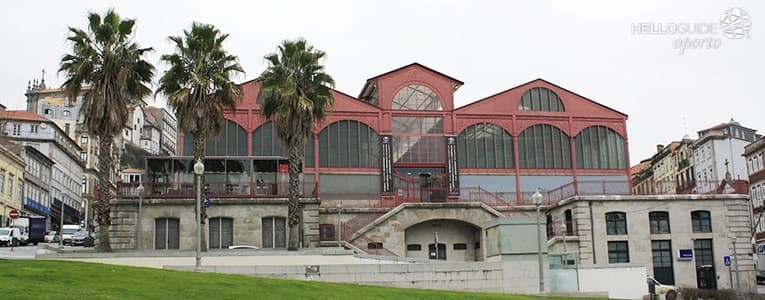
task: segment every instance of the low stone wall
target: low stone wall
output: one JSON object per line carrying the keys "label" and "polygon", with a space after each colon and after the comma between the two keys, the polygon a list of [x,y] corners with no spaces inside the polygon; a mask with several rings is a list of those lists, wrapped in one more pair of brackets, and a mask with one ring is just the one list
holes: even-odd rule
{"label": "low stone wall", "polygon": [[[508,272],[512,263],[492,262],[473,262],[469,263],[415,263],[381,264],[331,265],[296,266],[203,266],[203,272],[211,272],[277,278],[374,285],[408,288],[414,288],[465,291],[501,293],[522,293],[535,294],[536,290],[518,289],[512,287],[527,286],[534,286],[535,282],[525,283],[531,278],[524,278],[520,276],[514,276],[512,272]],[[165,266],[165,269],[192,271],[194,266]]]}

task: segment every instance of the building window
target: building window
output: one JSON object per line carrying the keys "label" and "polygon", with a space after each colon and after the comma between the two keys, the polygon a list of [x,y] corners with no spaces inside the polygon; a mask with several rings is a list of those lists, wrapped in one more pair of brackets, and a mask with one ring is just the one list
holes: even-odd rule
{"label": "building window", "polygon": [[626,169],[626,155],[624,138],[612,129],[604,126],[591,126],[581,131],[575,138],[575,142],[577,161],[577,167],[585,169]]}
{"label": "building window", "polygon": [[209,218],[209,247],[212,249],[227,249],[228,247],[233,245],[233,219],[224,217],[218,217],[214,218]]}
{"label": "building window", "polygon": [[519,166],[523,169],[571,169],[571,157],[569,136],[556,127],[548,124],[539,124],[526,128],[518,137]]}
{"label": "building window", "polygon": [[426,86],[420,85],[408,85],[407,87],[403,88],[393,97],[392,110],[422,110],[439,111],[443,110],[441,100],[435,92]]}
{"label": "building window", "polygon": [[39,129],[39,126],[37,125],[31,125],[31,127],[30,132],[33,133],[38,133]]}
{"label": "building window", "polygon": [[44,110],[44,114],[46,115],[48,115],[52,114],[52,109],[48,108],[47,108],[45,109]]}
{"label": "building window", "polygon": [[[252,156],[278,156],[287,157],[288,154],[279,137],[278,139],[276,125],[270,121],[263,124],[253,131],[252,136]],[[313,161],[314,145],[313,138],[307,138],[305,146],[304,157],[305,160],[304,167],[313,167]],[[184,145],[189,145],[193,147],[193,142],[186,142],[186,138],[184,138]],[[184,152],[188,151],[186,146],[184,146]],[[193,153],[193,148],[191,150]]]}
{"label": "building window", "polygon": [[627,235],[627,225],[626,214],[623,212],[607,212],[606,215],[607,235]]}
{"label": "building window", "polygon": [[574,234],[574,227],[572,209],[568,209],[564,211],[564,217],[566,228],[566,235],[570,235],[569,236]]}
{"label": "building window", "polygon": [[155,249],[179,249],[179,219],[175,218],[156,218],[155,221]]}
{"label": "building window", "polygon": [[536,87],[530,89],[523,94],[520,101],[519,110],[524,111],[556,111],[561,112],[565,111],[564,106],[557,94],[549,89],[542,87]]}
{"label": "building window", "polygon": [[12,129],[13,130],[12,133],[13,136],[19,136],[21,132],[21,128],[20,124],[13,124]]}
{"label": "building window", "polygon": [[428,245],[429,253],[429,259],[434,260],[446,260],[447,258],[446,244],[442,243],[438,243],[437,245],[435,244],[430,244]]}
{"label": "building window", "polygon": [[505,130],[501,126],[490,123],[479,123],[467,127],[460,133],[457,139],[458,151],[458,163],[461,168],[490,168],[495,169],[514,168],[513,141],[513,137]]}
{"label": "building window", "polygon": [[87,144],[88,142],[88,136],[86,135],[82,135],[81,138],[81,144]]}
{"label": "building window", "polygon": [[[247,156],[247,133],[243,127],[230,120],[226,120],[224,125],[218,135],[207,139],[206,143],[205,154],[209,156]],[[194,138],[192,134],[186,133],[184,137],[184,155],[193,155],[194,146]],[[257,142],[253,139],[253,145]]]}
{"label": "building window", "polygon": [[650,228],[651,234],[665,234],[670,233],[669,212],[650,212],[649,215]]}
{"label": "building window", "polygon": [[629,256],[628,241],[608,241],[608,251],[609,263],[613,264],[616,263],[630,263]]}
{"label": "building window", "polygon": [[[379,136],[375,131],[365,124],[361,122],[350,120],[342,120],[331,124],[324,128],[318,135],[319,143],[319,164],[322,167],[341,168],[377,168],[379,164]],[[313,144],[313,139],[309,141]]]}
{"label": "building window", "polygon": [[407,251],[421,251],[422,249],[421,245],[419,244],[408,244],[407,247]]}
{"label": "building window", "polygon": [[70,115],[70,111],[66,110],[65,109],[62,113],[63,116],[65,117],[69,117]]}
{"label": "building window", "polygon": [[671,240],[655,240],[651,242],[652,247],[653,269],[654,278],[661,283],[666,284],[673,285],[675,282],[673,270]]}
{"label": "building window", "polygon": [[5,176],[4,172],[0,172],[0,193],[1,195],[4,191],[5,183]]}
{"label": "building window", "polygon": [[440,163],[445,161],[445,157],[444,123],[443,117],[424,117],[394,116],[391,118],[392,132],[393,163],[405,162],[408,163]]}
{"label": "building window", "polygon": [[329,241],[338,240],[335,236],[335,225],[331,224],[320,224],[319,227],[320,241]]}
{"label": "building window", "polygon": [[692,231],[695,233],[703,233],[712,232],[711,223],[711,216],[709,211],[691,211],[692,225]]}
{"label": "building window", "polygon": [[263,217],[262,220],[262,248],[287,248],[286,239],[286,225],[285,218],[281,217]]}
{"label": "building window", "polygon": [[467,250],[467,244],[465,243],[457,243],[453,244],[453,250]]}
{"label": "building window", "polygon": [[371,250],[382,249],[383,249],[383,244],[380,242],[371,242],[367,244],[367,248]]}

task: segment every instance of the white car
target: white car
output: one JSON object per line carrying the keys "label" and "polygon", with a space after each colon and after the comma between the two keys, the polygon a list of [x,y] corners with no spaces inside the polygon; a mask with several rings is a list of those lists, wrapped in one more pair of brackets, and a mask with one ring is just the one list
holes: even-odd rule
{"label": "white car", "polygon": [[7,228],[0,228],[0,246],[11,246],[13,247],[18,246],[21,240],[22,236],[19,228],[13,227],[9,227],[11,228],[5,227]]}
{"label": "white car", "polygon": [[647,282],[649,286],[653,284],[655,288],[655,295],[665,295],[665,299],[669,300],[673,300],[677,299],[678,294],[677,287],[670,285],[665,285],[659,282],[655,279],[647,275]]}

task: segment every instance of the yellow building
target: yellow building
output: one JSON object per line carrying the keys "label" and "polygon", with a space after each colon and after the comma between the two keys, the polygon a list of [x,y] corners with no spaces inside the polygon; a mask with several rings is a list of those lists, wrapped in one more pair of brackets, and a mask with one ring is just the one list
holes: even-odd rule
{"label": "yellow building", "polygon": [[22,198],[23,194],[23,187],[25,164],[22,158],[17,154],[13,152],[5,145],[0,145],[0,213],[3,213],[1,218],[3,227],[7,225],[9,221],[8,215],[12,209],[16,209],[22,212],[23,204]]}

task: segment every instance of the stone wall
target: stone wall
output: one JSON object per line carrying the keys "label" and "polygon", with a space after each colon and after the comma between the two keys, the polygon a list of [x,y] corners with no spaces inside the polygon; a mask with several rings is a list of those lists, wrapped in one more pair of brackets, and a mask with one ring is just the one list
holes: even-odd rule
{"label": "stone wall", "polygon": [[[288,212],[286,199],[211,199],[211,205],[207,210],[207,218],[224,217],[233,218],[233,245],[243,245],[262,246],[262,217],[287,217]],[[195,248],[196,227],[194,220],[194,202],[189,199],[144,199],[140,224],[141,234],[141,249],[148,250],[155,250],[155,219],[160,218],[179,218],[180,249],[190,250]],[[136,239],[138,212],[137,200],[119,200],[113,201],[112,218],[112,225],[110,229],[113,249],[136,249]],[[304,199],[300,201],[303,206],[303,247],[314,247],[318,245],[319,229],[318,200]],[[203,234],[208,235],[208,228],[204,227]]]}
{"label": "stone wall", "polygon": [[[403,264],[378,264],[291,266],[204,266],[203,271],[210,272],[246,275],[264,277],[374,285],[397,287],[500,293],[516,293],[535,294],[538,288],[535,276],[528,276],[531,271],[536,272],[536,268],[509,262],[475,262],[471,263],[425,263]],[[194,266],[166,266],[165,269],[184,270],[192,270]]]}
{"label": "stone wall", "polygon": [[[747,195],[663,195],[661,196],[604,196],[576,197],[562,202],[548,211],[555,221],[562,221],[565,210],[572,209],[576,229],[574,237],[569,237],[568,251],[576,253],[579,264],[585,267],[595,267],[624,265],[609,263],[608,241],[628,241],[629,264],[645,266],[648,275],[653,275],[652,240],[667,240],[671,242],[673,272],[676,286],[697,288],[695,256],[690,260],[681,260],[677,258],[678,249],[694,249],[694,239],[712,239],[713,256],[718,288],[728,288],[732,285],[728,270],[723,261],[724,256],[731,255],[738,259],[741,288],[750,291],[756,288],[752,252],[750,226]],[[608,235],[605,213],[618,211],[626,213],[627,223],[627,235]],[[649,215],[653,211],[669,212],[670,233],[662,234],[651,233]],[[691,212],[697,210],[710,211],[712,232],[693,232]],[[550,248],[553,251],[561,251],[560,239],[554,239]],[[736,253],[734,256],[733,245],[735,241]],[[736,238],[730,239],[732,233]],[[733,278],[735,285],[735,268]]]}

